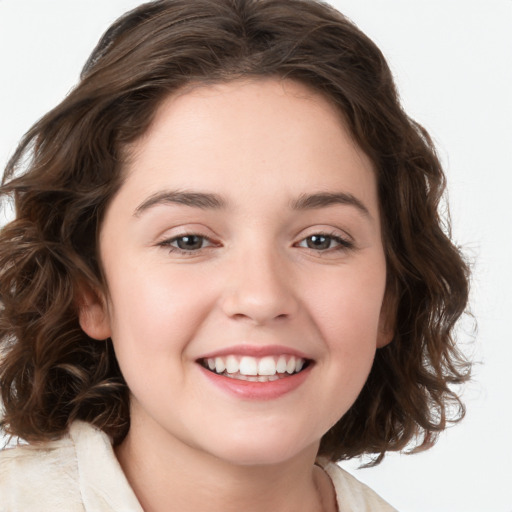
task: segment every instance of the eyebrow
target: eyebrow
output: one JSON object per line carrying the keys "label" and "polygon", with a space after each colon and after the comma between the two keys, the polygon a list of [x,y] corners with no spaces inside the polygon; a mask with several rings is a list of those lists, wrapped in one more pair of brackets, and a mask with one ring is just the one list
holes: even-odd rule
{"label": "eyebrow", "polygon": [[368,209],[363,202],[350,193],[338,192],[334,193],[320,192],[321,193],[307,194],[302,194],[295,200],[291,204],[292,209],[297,210],[319,209],[338,204],[352,206],[359,210],[364,216],[371,218],[371,215]]}
{"label": "eyebrow", "polygon": [[174,191],[163,191],[152,195],[142,202],[134,211],[134,216],[139,216],[145,211],[153,207],[160,205],[173,204],[178,204],[203,209],[221,209],[226,207],[226,201],[219,195],[210,193],[194,192],[181,191],[178,190]]}
{"label": "eyebrow", "polygon": [[[158,205],[177,204],[202,209],[212,209],[216,210],[225,208],[227,204],[226,200],[217,194],[211,193],[197,192],[174,190],[165,190],[152,195],[143,201],[134,211],[134,216],[139,216],[147,210]],[[310,194],[303,194],[291,202],[291,208],[294,210],[301,210],[318,209],[327,207],[338,204],[352,206],[359,210],[364,216],[371,218],[368,208],[358,199],[353,195],[349,193],[339,192],[334,193],[322,192]]]}

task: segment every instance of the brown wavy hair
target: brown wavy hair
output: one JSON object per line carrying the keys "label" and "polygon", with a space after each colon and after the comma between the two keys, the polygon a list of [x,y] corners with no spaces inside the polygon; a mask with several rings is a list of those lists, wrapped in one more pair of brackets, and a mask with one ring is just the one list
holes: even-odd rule
{"label": "brown wavy hair", "polygon": [[129,428],[129,393],[118,366],[110,339],[102,342],[87,337],[78,324],[79,290],[85,286],[93,290],[105,290],[98,254],[98,234],[107,205],[122,184],[127,145],[145,133],[163,99],[189,83],[214,83],[252,77],[273,77],[296,80],[323,94],[340,110],[355,140],[371,159],[376,169],[388,272],[387,296],[393,305],[395,334],[392,343],[378,350],[368,380],[354,405],[322,439],[320,453],[335,461],[372,453],[378,463],[386,451],[429,448],[446,425],[463,417],[465,410],[453,387],[468,379],[470,366],[454,344],[454,325],[466,308],[468,293],[468,267],[450,239],[449,227],[437,212],[446,182],[429,134],[402,111],[390,70],[380,50],[344,16],[324,3],[303,0],[163,0],[146,3],[121,17],[107,31],[91,55],[74,90],[27,133],[6,168],[0,192],[5,201],[13,199],[16,218],[2,229],[0,237],[0,383],[4,412],[0,427],[6,432],[34,442],[59,437],[74,419],[89,421],[121,443]]}

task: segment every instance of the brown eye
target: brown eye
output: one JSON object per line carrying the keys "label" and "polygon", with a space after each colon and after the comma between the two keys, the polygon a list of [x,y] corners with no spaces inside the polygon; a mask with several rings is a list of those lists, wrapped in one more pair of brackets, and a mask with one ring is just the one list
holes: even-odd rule
{"label": "brown eye", "polygon": [[207,236],[191,233],[163,240],[158,243],[159,246],[165,248],[170,252],[179,255],[185,255],[195,253],[200,254],[204,250],[214,247],[220,247],[219,243],[214,241]]}
{"label": "brown eye", "polygon": [[303,239],[297,244],[297,246],[321,252],[323,251],[340,250],[347,250],[351,249],[355,246],[352,241],[347,240],[335,235],[317,233]]}
{"label": "brown eye", "polygon": [[173,240],[170,245],[172,245],[182,250],[191,251],[197,250],[202,248],[205,242],[205,238],[201,236],[195,235],[186,235],[184,236],[178,237]]}
{"label": "brown eye", "polygon": [[313,235],[305,239],[308,248],[312,249],[321,250],[329,249],[331,246],[332,238],[328,236],[322,235]]}

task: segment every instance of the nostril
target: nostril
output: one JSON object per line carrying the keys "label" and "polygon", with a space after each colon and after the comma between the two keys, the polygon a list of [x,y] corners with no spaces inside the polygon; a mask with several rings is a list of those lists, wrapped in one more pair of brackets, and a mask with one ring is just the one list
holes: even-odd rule
{"label": "nostril", "polygon": [[274,316],[268,312],[262,311],[254,311],[250,313],[239,313],[231,314],[230,317],[235,320],[242,321],[246,321],[253,322],[259,324],[263,324],[274,321],[282,321],[286,320],[291,316],[287,313],[281,313]]}

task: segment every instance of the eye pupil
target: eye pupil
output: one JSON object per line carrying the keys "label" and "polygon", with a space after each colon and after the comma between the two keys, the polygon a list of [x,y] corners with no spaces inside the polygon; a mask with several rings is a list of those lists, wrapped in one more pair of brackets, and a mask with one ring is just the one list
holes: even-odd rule
{"label": "eye pupil", "polygon": [[307,243],[308,247],[314,249],[328,249],[330,246],[331,238],[323,235],[313,235],[309,237],[308,236]]}
{"label": "eye pupil", "polygon": [[203,242],[203,238],[199,236],[195,235],[186,235],[188,236],[183,236],[177,239],[176,243],[179,248],[184,250],[188,250],[201,249]]}

